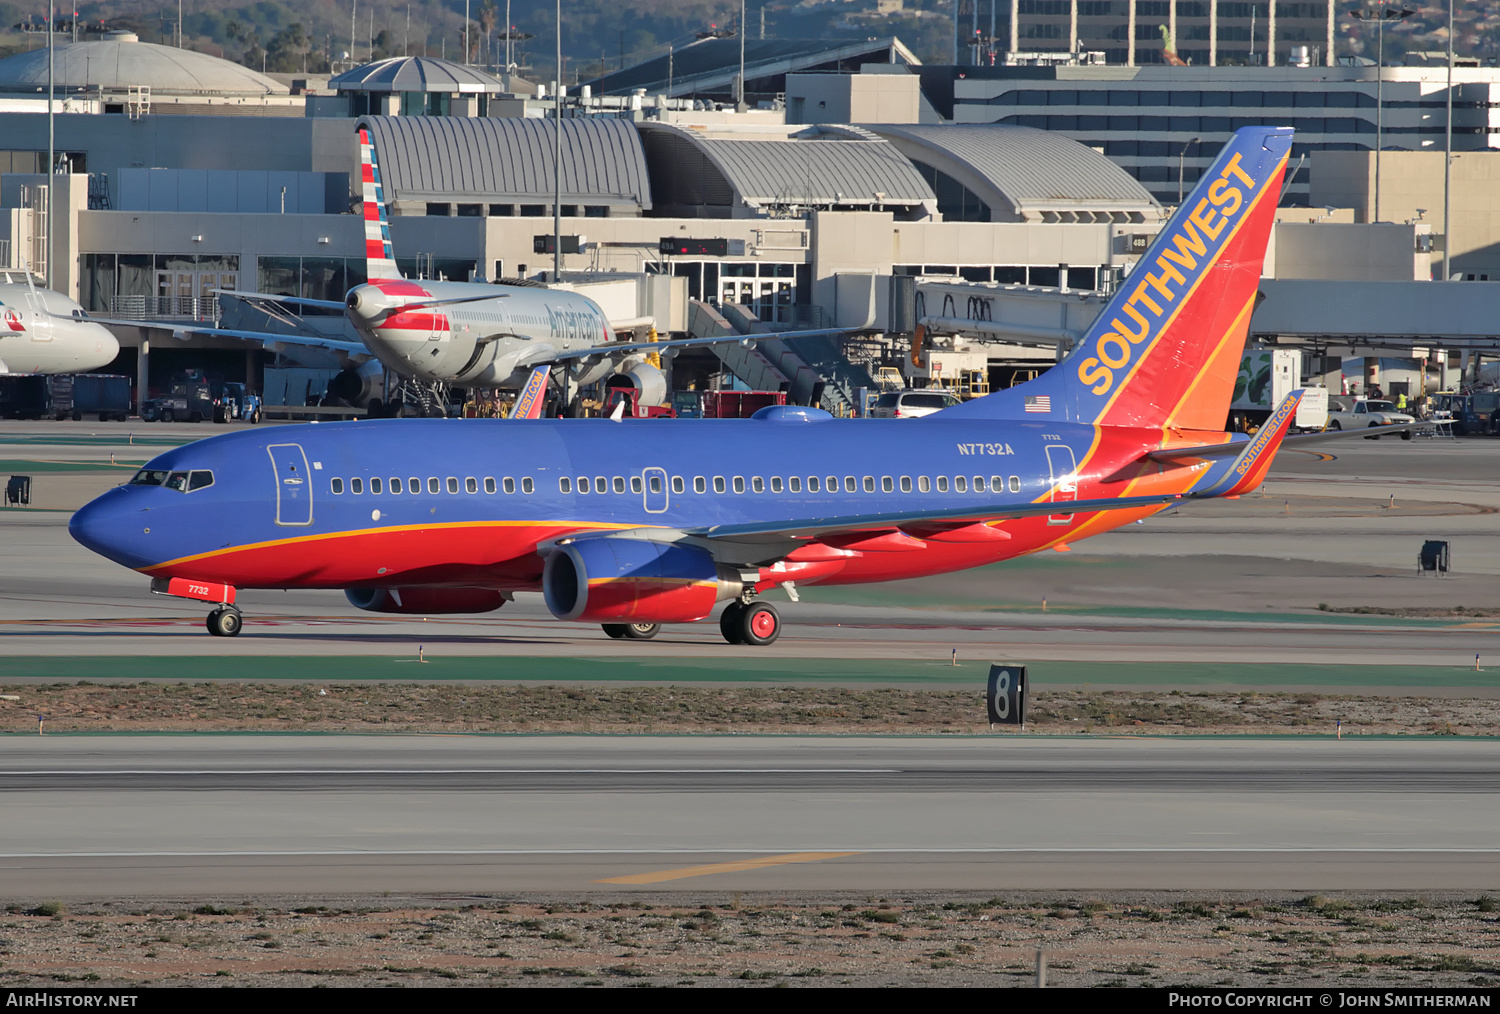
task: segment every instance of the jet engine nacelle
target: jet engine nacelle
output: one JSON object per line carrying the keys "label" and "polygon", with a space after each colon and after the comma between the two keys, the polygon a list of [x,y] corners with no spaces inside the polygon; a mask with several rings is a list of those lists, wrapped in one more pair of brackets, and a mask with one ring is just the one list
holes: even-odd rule
{"label": "jet engine nacelle", "polygon": [[379,397],[383,391],[384,381],[384,368],[379,361],[370,360],[357,366],[342,370],[329,380],[326,396],[330,401],[343,403],[351,406],[362,407],[368,404],[371,398]]}
{"label": "jet engine nacelle", "polygon": [[658,406],[665,402],[667,391],[666,379],[662,371],[648,363],[641,363],[628,370],[609,378],[608,386],[612,388],[619,387],[632,387],[638,392],[637,401],[638,406]]}
{"label": "jet engine nacelle", "polygon": [[376,285],[358,285],[347,294],[345,303],[348,314],[359,321],[368,325],[376,322],[398,308],[409,300],[393,296]]}
{"label": "jet engine nacelle", "polygon": [[708,615],[716,603],[739,596],[744,586],[739,572],[716,563],[708,552],[695,547],[625,538],[584,538],[557,547],[546,560],[542,583],[546,606],[558,619],[597,622],[692,622]]}
{"label": "jet engine nacelle", "polygon": [[416,614],[428,615],[454,613],[478,613],[492,611],[503,606],[507,599],[504,593],[488,589],[425,587],[402,588],[358,588],[345,590],[346,597],[351,604],[362,610],[383,613]]}

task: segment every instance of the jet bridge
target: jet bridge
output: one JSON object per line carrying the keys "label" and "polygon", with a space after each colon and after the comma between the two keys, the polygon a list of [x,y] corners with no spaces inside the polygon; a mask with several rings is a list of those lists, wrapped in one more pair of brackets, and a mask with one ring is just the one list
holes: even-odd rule
{"label": "jet bridge", "polygon": [[1264,279],[1260,288],[1265,298],[1252,317],[1250,335],[1269,343],[1315,348],[1342,347],[1397,349],[1408,355],[1413,347],[1468,351],[1500,351],[1500,283],[1457,281],[1341,281]]}
{"label": "jet bridge", "polygon": [[929,334],[951,335],[1024,346],[1057,349],[1059,356],[1071,347],[1096,318],[1109,296],[1090,290],[1066,290],[1030,286],[918,280],[915,289],[915,321]]}
{"label": "jet bridge", "polygon": [[[1471,351],[1500,351],[1500,282],[1348,281],[1265,278],[1260,285],[1263,300],[1252,316],[1249,336],[1269,344],[1309,348],[1345,347],[1401,350],[1408,355],[1413,347]],[[1056,348],[1060,357],[1086,331],[1110,297],[1106,293],[960,282],[917,282],[915,320],[930,334],[955,335],[1022,346]]]}

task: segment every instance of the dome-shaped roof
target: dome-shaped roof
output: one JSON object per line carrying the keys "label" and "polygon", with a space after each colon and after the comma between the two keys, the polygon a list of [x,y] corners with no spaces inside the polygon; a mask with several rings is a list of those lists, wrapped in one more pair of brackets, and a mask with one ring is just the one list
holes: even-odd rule
{"label": "dome-shaped roof", "polygon": [[[120,32],[101,40],[55,46],[54,79],[56,88],[62,92],[96,89],[121,90],[134,86],[148,86],[153,93],[172,94],[255,95],[287,94],[288,88],[248,68],[214,56],[190,50],[140,42],[133,34]],[[48,77],[46,47],[0,59],[0,92],[34,92],[46,90]]]}
{"label": "dome-shaped roof", "polygon": [[378,92],[501,93],[505,89],[499,80],[474,68],[431,57],[393,57],[356,67],[330,79],[327,85],[335,91],[350,92]]}
{"label": "dome-shaped roof", "polygon": [[902,125],[876,125],[868,128],[895,144],[909,159],[937,169],[963,183],[995,211],[1004,211],[1007,218],[1052,220],[1061,212],[1075,217],[1071,220],[1111,221],[1136,214],[1159,221],[1162,207],[1136,179],[1101,153],[1065,135],[1026,126],[999,124]]}

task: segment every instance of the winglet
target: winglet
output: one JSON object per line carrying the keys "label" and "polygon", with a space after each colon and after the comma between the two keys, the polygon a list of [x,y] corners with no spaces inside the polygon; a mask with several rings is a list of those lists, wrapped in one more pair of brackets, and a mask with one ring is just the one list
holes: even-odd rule
{"label": "winglet", "polygon": [[367,280],[386,279],[398,279],[402,277],[395,264],[388,220],[386,214],[381,176],[369,130],[361,127],[359,134],[361,165],[363,212],[365,227]]}
{"label": "winglet", "polygon": [[546,386],[551,366],[544,365],[535,368],[514,405],[510,419],[539,419],[544,406]]}
{"label": "winglet", "polygon": [[1213,486],[1195,495],[1224,497],[1237,496],[1255,489],[1260,485],[1296,416],[1296,411],[1305,391],[1300,389],[1289,393],[1231,465],[1223,478]]}

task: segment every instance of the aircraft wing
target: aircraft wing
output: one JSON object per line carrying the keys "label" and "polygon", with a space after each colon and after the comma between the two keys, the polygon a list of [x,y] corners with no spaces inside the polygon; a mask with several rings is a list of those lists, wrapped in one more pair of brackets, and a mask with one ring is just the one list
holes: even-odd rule
{"label": "aircraft wing", "polygon": [[283,303],[335,310],[342,312],[346,309],[346,304],[342,301],[321,300],[312,298],[227,289],[214,289],[215,294],[232,296],[253,302],[268,302]]}
{"label": "aircraft wing", "polygon": [[686,535],[737,542],[751,542],[817,538],[862,531],[874,531],[908,526],[950,523],[979,523],[1060,514],[1085,514],[1105,511],[1150,508],[1197,498],[1191,494],[1161,494],[1146,496],[1016,504],[910,511],[800,519],[772,522],[713,526],[683,530]]}
{"label": "aircraft wing", "polygon": [[192,334],[232,338],[257,343],[268,348],[278,344],[342,352],[354,357],[361,357],[361,361],[374,357],[362,342],[352,342],[329,338],[278,333],[219,328],[194,324],[180,324],[168,321],[129,320],[89,316],[84,319],[94,323],[136,327],[145,327],[160,330],[170,330],[176,338],[183,339]]}
{"label": "aircraft wing", "polygon": [[627,352],[654,351],[719,344],[740,343],[753,348],[758,341],[789,339],[819,335],[842,334],[849,332],[849,328],[827,328],[812,330],[743,334],[656,341],[613,342],[584,349],[577,349],[554,353],[547,361],[561,361]]}

